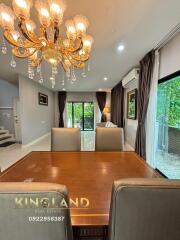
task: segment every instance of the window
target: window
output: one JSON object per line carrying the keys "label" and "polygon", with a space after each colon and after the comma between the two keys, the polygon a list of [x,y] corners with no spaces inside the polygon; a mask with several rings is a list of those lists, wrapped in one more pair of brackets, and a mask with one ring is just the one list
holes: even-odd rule
{"label": "window", "polygon": [[158,138],[157,142],[156,159],[156,165],[157,169],[163,173],[166,177],[173,179],[180,179],[180,72],[174,74],[159,81],[158,87],[157,110],[157,119],[156,123]]}
{"label": "window", "polygon": [[82,131],[85,131],[94,130],[94,106],[93,102],[68,102],[67,105],[67,126],[70,127],[76,127],[81,128]]}

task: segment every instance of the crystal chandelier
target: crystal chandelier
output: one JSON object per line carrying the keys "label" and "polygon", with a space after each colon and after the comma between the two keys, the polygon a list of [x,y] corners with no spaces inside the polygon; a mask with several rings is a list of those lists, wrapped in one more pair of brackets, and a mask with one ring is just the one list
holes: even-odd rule
{"label": "crystal chandelier", "polygon": [[[72,72],[74,75],[74,68],[85,68],[86,63],[89,59],[93,42],[93,38],[89,35],[85,35],[89,24],[87,18],[81,15],[76,15],[73,20],[68,20],[65,22],[66,30],[66,36],[63,40],[62,34],[60,34],[60,29],[63,19],[63,15],[66,8],[65,3],[61,0],[35,0],[35,7],[37,11],[40,23],[37,32],[36,29],[36,25],[30,18],[30,11],[33,6],[33,2],[30,0],[13,0],[12,2],[13,10],[9,7],[2,3],[0,5],[0,25],[4,31],[3,35],[4,37],[12,47],[12,55],[11,64],[14,68],[16,65],[14,56],[18,58],[28,58],[28,67],[29,77],[33,79],[34,73],[34,68],[37,68],[37,72],[41,75],[40,78],[42,82],[41,65],[42,60],[45,60],[51,64],[52,70],[52,74],[51,78],[53,88],[55,84],[55,76],[57,73],[57,67],[60,63],[68,77]],[[2,48],[2,52],[5,54],[7,50],[3,39]],[[17,30],[14,29],[17,25]]]}

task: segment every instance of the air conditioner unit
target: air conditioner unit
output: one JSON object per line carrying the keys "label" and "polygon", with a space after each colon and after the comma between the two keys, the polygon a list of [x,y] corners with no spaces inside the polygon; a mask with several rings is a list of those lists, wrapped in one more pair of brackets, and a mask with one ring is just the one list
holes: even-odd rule
{"label": "air conditioner unit", "polygon": [[122,84],[124,88],[128,88],[130,85],[134,84],[135,89],[138,85],[139,75],[140,70],[139,68],[135,68],[133,69],[123,78],[122,83]]}

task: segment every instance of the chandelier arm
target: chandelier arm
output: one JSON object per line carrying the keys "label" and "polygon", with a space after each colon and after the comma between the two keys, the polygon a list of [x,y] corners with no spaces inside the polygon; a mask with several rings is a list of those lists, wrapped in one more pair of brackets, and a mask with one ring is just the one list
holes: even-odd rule
{"label": "chandelier arm", "polygon": [[[40,49],[41,47],[41,45],[32,43],[33,42],[29,42],[28,40],[25,40],[24,43],[23,48],[35,48]],[[21,47],[21,46],[20,45],[20,47]]]}
{"label": "chandelier arm", "polygon": [[79,61],[73,59],[70,54],[65,54],[66,58],[69,60],[72,65],[78,68],[84,68],[85,66],[85,62]]}
{"label": "chandelier arm", "polygon": [[[20,44],[14,40],[12,36],[10,31],[6,30],[3,34],[3,35],[8,42],[10,44],[16,47],[22,47],[22,44]],[[37,46],[33,43],[28,41],[28,40],[24,40],[26,41],[23,41],[23,48],[34,48]]]}
{"label": "chandelier arm", "polygon": [[68,68],[62,60],[61,63],[61,64],[65,72],[69,71],[68,70]]}
{"label": "chandelier arm", "polygon": [[10,44],[16,47],[20,47],[20,45],[15,41],[11,35],[11,34],[7,29],[3,34],[3,35],[9,44]]}
{"label": "chandelier arm", "polygon": [[44,36],[46,40],[47,41],[48,41],[48,37],[46,29],[44,27]]}
{"label": "chandelier arm", "polygon": [[66,52],[72,52],[70,53],[76,52],[82,48],[82,40],[83,39],[79,38],[78,37],[77,42],[75,47],[70,46],[72,47],[63,47],[62,52],[64,50]]}
{"label": "chandelier arm", "polygon": [[77,61],[87,62],[88,61],[90,57],[89,54],[87,54],[83,57],[81,57],[77,54],[73,54],[69,53],[72,58]]}
{"label": "chandelier arm", "polygon": [[54,29],[55,30],[54,33],[54,43],[56,43],[58,39],[59,35],[59,30],[58,26],[55,26]]}
{"label": "chandelier arm", "polygon": [[12,50],[13,55],[19,58],[26,58],[30,57],[34,54],[36,54],[34,53],[38,51],[37,49],[33,50],[35,51],[29,52],[29,49],[24,49],[24,52],[23,53],[19,51],[21,49],[17,47],[14,47]]}
{"label": "chandelier arm", "polygon": [[40,44],[40,42],[36,35],[28,32],[25,22],[25,20],[21,20],[18,25],[19,28],[24,37],[31,42],[33,42],[35,44]]}
{"label": "chandelier arm", "polygon": [[36,67],[40,65],[43,59],[43,57],[41,57],[35,60],[31,60],[31,63],[33,67]]}
{"label": "chandelier arm", "polygon": [[39,33],[40,31],[40,39],[44,39],[44,37],[47,41],[47,35],[45,27],[42,25],[41,24],[39,31],[40,29]]}

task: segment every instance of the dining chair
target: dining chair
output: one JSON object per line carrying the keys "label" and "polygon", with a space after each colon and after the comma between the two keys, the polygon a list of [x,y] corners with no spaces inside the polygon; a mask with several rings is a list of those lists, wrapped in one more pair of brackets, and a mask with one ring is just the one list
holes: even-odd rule
{"label": "dining chair", "polygon": [[80,128],[53,128],[51,132],[51,151],[81,151],[81,135]]}
{"label": "dining chair", "polygon": [[125,180],[116,181],[113,186],[112,192],[109,227],[109,240],[179,240],[180,238],[180,181],[172,181],[164,179],[123,179]]}
{"label": "dining chair", "polygon": [[95,146],[95,150],[98,151],[123,151],[124,149],[124,135],[123,128],[111,128],[101,127],[97,127],[96,129]]}
{"label": "dining chair", "polygon": [[30,240],[34,239],[43,240],[73,240],[72,231],[69,208],[63,207],[61,206],[62,202],[69,204],[68,203],[68,195],[66,187],[62,185],[46,183],[29,183],[25,182],[19,183],[9,183],[0,183],[0,240]]}

